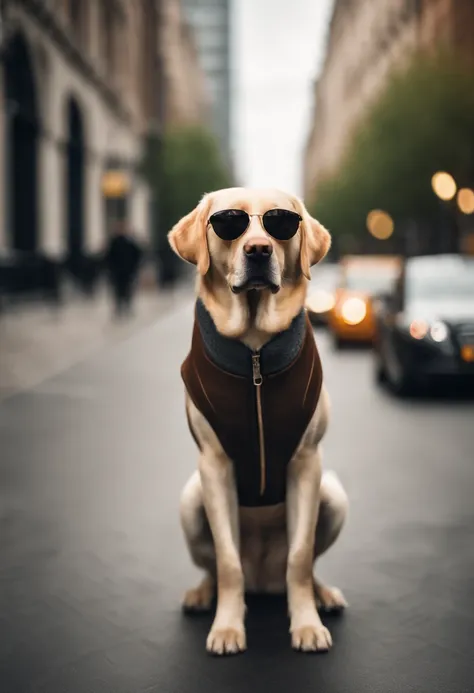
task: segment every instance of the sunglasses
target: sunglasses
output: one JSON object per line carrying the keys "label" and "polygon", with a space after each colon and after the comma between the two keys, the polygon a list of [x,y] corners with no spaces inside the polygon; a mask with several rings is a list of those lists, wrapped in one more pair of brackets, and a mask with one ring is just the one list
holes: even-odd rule
{"label": "sunglasses", "polygon": [[247,229],[250,223],[251,217],[255,216],[260,218],[264,228],[270,236],[279,241],[285,241],[291,239],[296,233],[302,218],[300,215],[292,211],[283,209],[271,209],[263,214],[248,214],[246,211],[237,209],[229,209],[216,212],[209,218],[208,222],[212,227],[217,236],[225,241],[233,241],[239,238]]}

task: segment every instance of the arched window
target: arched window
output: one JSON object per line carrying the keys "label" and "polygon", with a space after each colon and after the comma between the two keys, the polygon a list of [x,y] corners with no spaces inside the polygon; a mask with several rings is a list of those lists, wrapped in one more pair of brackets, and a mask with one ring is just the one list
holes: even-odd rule
{"label": "arched window", "polygon": [[36,251],[38,239],[38,213],[39,183],[37,170],[39,121],[37,84],[33,67],[33,61],[29,46],[23,34],[17,33],[10,39],[4,59],[5,98],[8,114],[6,140],[8,144],[6,155],[6,205],[11,236],[10,241],[11,247],[17,250],[32,252]]}

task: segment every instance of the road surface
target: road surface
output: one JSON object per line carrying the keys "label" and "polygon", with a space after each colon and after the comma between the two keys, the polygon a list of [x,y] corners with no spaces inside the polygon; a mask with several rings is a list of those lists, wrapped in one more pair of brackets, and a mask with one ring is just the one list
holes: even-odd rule
{"label": "road surface", "polygon": [[177,509],[180,488],[194,467],[197,453],[185,422],[179,367],[189,345],[192,311],[190,302],[121,344],[109,347],[68,371],[0,404],[0,690],[6,693],[190,693],[215,690],[220,693],[264,690],[309,692],[454,693],[472,691],[474,622],[474,402],[434,400],[399,402],[373,387],[368,352],[332,352],[324,335],[318,337],[334,412],[324,448],[325,465],[336,470],[350,495],[350,520],[334,550],[321,563],[320,576],[343,589],[351,607],[344,617],[327,619],[336,645],[328,655],[311,656],[291,652],[285,604],[283,599],[251,600],[247,620],[249,652],[235,658],[217,660],[206,655],[204,645],[211,618],[185,619],[178,610],[181,595],[198,577],[187,556],[179,527]]}

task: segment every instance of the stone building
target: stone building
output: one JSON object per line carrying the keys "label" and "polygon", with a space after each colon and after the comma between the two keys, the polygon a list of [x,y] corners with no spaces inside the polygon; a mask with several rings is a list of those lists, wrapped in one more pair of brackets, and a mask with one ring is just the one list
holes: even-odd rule
{"label": "stone building", "polygon": [[393,69],[403,66],[417,49],[428,50],[441,45],[453,48],[474,65],[474,2],[461,0],[336,0],[329,30],[325,62],[314,89],[314,114],[304,154],[304,194],[309,200],[319,181],[335,172],[350,140],[354,127],[363,117],[367,107],[380,93]]}
{"label": "stone building", "polygon": [[128,219],[136,232],[147,240],[150,228],[150,190],[135,171],[141,160],[145,136],[158,125],[159,95],[157,60],[158,16],[154,0],[127,2],[122,0],[10,0],[4,3],[2,61],[0,74],[0,253],[14,250],[45,254],[58,261],[73,257],[93,255],[103,249],[113,215]]}
{"label": "stone building", "polygon": [[164,126],[183,126],[207,123],[209,118],[209,100],[205,82],[205,77],[200,65],[196,42],[192,29],[187,20],[180,0],[160,0],[160,50],[163,73],[164,102],[163,107]]}

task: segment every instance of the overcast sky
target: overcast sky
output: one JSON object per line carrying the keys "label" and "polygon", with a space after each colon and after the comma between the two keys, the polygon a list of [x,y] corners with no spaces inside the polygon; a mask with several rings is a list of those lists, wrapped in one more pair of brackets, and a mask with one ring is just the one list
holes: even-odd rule
{"label": "overcast sky", "polygon": [[325,41],[333,0],[234,0],[233,33],[234,90],[233,95],[233,141],[238,179],[243,185],[261,187],[278,187],[297,194],[302,193],[301,156],[309,126],[312,102],[312,84],[324,56]]}

